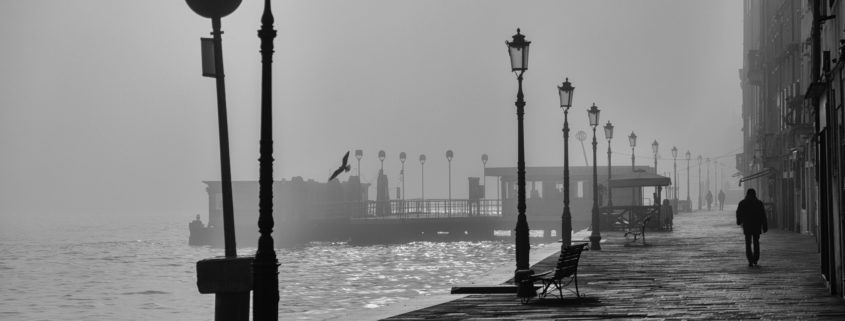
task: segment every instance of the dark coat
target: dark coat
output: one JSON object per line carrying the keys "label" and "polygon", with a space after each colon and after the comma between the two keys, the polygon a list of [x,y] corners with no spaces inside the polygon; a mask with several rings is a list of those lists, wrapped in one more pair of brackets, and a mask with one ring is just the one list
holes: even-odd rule
{"label": "dark coat", "polygon": [[736,211],[737,225],[742,225],[744,234],[759,234],[767,232],[768,228],[766,215],[764,205],[759,199],[753,198],[751,199],[748,198],[741,200]]}

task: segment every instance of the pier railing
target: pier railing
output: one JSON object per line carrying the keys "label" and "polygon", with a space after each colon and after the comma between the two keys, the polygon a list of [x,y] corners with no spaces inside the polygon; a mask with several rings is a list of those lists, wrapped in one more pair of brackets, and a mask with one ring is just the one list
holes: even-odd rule
{"label": "pier railing", "polygon": [[429,218],[472,217],[502,217],[501,201],[484,199],[479,200],[457,199],[448,200],[440,199],[411,199],[409,200],[369,201],[362,203],[352,203],[346,204],[347,213],[351,212],[351,218],[358,219],[406,219]]}

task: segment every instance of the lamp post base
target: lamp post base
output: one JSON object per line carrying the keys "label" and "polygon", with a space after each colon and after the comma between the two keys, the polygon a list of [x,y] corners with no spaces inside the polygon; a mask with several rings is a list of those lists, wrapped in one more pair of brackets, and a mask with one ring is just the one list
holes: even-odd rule
{"label": "lamp post base", "polygon": [[590,246],[590,250],[601,250],[600,241],[602,237],[599,235],[591,235],[589,238],[591,244]]}
{"label": "lamp post base", "polygon": [[537,296],[536,291],[533,285],[533,282],[530,281],[530,276],[534,274],[533,270],[527,269],[529,270],[516,270],[515,273],[514,282],[517,287],[517,297],[524,298],[531,298]]}

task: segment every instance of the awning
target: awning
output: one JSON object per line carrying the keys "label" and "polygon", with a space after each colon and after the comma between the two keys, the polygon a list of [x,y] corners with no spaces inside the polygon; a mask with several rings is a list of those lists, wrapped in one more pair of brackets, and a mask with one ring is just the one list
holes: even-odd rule
{"label": "awning", "polygon": [[633,177],[617,178],[611,179],[610,184],[612,188],[638,187],[661,186],[666,186],[671,185],[671,179],[667,177],[649,173],[640,173],[637,177]]}
{"label": "awning", "polygon": [[742,178],[739,180],[740,187],[743,182],[762,177],[769,175],[774,173],[774,170],[770,168],[766,168],[758,172]]}

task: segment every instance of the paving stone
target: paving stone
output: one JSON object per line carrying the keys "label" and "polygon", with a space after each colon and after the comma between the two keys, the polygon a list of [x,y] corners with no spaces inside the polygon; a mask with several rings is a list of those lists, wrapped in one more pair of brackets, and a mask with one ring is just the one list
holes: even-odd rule
{"label": "paving stone", "polygon": [[[392,317],[385,320],[543,320],[668,319],[704,320],[713,319],[817,319],[845,320],[845,300],[828,294],[819,271],[820,261],[814,237],[772,229],[761,237],[761,255],[759,267],[748,267],[744,252],[744,239],[741,229],[735,225],[733,213],[712,211],[675,215],[675,229],[671,232],[647,232],[647,245],[631,246],[620,232],[603,232],[603,251],[584,251],[579,264],[579,288],[582,299],[564,291],[565,299],[535,299],[523,306],[513,294],[471,295],[445,303]],[[557,257],[557,253],[532,266],[535,271],[553,270]]]}

